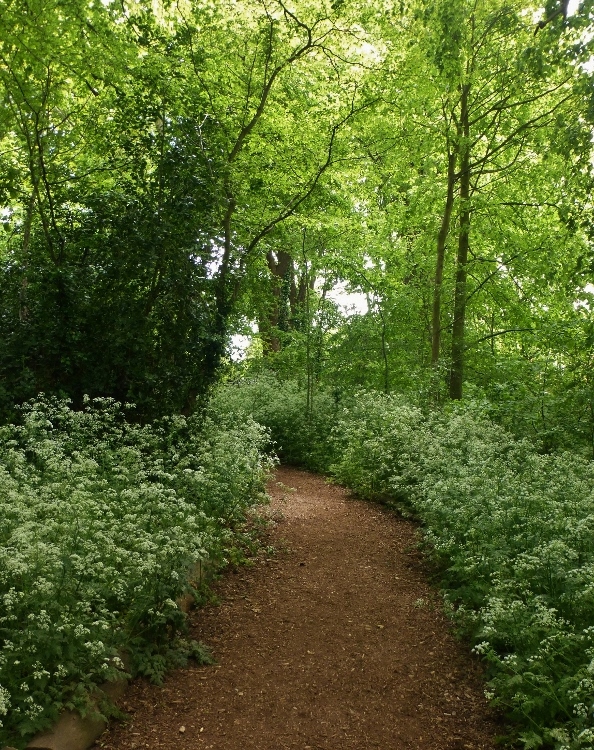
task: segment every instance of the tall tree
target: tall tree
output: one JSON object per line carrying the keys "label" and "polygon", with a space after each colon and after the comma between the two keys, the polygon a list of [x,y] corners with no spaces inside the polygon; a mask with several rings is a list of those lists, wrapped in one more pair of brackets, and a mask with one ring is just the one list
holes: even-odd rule
{"label": "tall tree", "polygon": [[292,9],[278,1],[169,6],[138,3],[57,6],[48,0],[29,3],[12,0],[0,44],[3,98],[3,168],[9,235],[2,251],[4,267],[4,345],[5,404],[43,390],[68,393],[79,402],[85,392],[136,401],[144,413],[191,407],[213,378],[225,347],[227,322],[238,301],[248,270],[270,251],[261,242],[299,210],[312,203],[325,175],[343,153],[342,132],[364,102],[360,101],[352,33],[338,25],[329,3],[303,3]]}

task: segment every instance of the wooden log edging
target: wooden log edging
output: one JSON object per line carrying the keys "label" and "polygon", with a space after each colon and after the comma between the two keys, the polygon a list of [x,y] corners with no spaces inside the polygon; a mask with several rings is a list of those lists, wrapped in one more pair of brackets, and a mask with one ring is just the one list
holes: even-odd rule
{"label": "wooden log edging", "polygon": [[[92,713],[83,717],[76,711],[67,710],[62,713],[53,727],[37,734],[26,746],[26,750],[88,750],[107,727],[107,721],[96,714]],[[111,701],[119,700],[125,694],[129,681],[124,677],[101,685],[96,695],[92,697],[92,701],[97,704],[106,698]],[[195,584],[197,588],[213,577],[214,571],[213,565],[203,561],[199,561],[192,566],[189,572],[188,581]],[[176,603],[180,609],[187,614],[194,603],[194,597],[188,593],[178,599]],[[124,654],[120,654],[125,667],[129,661]],[[10,747],[5,747],[1,750],[16,750]]]}

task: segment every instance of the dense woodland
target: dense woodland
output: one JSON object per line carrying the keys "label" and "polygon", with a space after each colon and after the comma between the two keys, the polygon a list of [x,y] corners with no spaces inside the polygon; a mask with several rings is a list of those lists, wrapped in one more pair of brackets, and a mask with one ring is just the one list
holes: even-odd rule
{"label": "dense woodland", "polygon": [[[144,417],[192,410],[220,372],[229,335],[257,322],[264,355],[280,353],[269,365],[296,377],[309,366],[312,379],[343,389],[355,385],[409,393],[431,402],[478,392],[523,421],[553,447],[564,428],[594,446],[594,422],[590,380],[592,339],[589,305],[593,275],[591,181],[593,99],[590,55],[591,18],[587,2],[568,18],[566,7],[483,2],[333,3],[230,2],[161,4],[4,1],[1,46],[1,353],[3,413],[40,392],[68,397],[80,406],[84,394],[134,402]],[[345,319],[327,297],[338,281],[368,296],[368,312]]]}
{"label": "dense woodland", "polygon": [[[173,600],[187,588],[187,570],[199,559],[236,560],[255,542],[244,525],[262,494],[273,451],[286,460],[331,474],[363,496],[417,515],[452,617],[488,665],[489,696],[510,721],[510,741],[562,750],[594,747],[594,496],[594,318],[593,3],[488,0],[0,0],[0,603],[0,741],[19,746],[66,707],[84,708],[91,688],[119,670],[119,649],[132,653],[132,671],[160,679],[167,666],[202,651],[179,635],[184,626]],[[362,295],[366,310],[344,312],[335,290]],[[238,336],[250,337],[240,358],[233,348]]]}

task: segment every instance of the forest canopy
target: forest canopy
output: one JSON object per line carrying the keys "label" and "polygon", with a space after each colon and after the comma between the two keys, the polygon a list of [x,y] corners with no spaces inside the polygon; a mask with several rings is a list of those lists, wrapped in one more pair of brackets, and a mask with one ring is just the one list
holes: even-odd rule
{"label": "forest canopy", "polygon": [[[276,458],[329,474],[361,497],[416,515],[449,612],[486,665],[490,700],[514,723],[510,733],[528,749],[582,750],[594,747],[594,573],[592,463],[594,456],[594,84],[594,0],[380,0],[0,0],[0,624],[0,743],[20,748],[66,708],[89,712],[89,697],[104,680],[122,676],[121,650],[131,657],[131,672],[161,680],[167,668],[203,652],[183,636],[184,618],[175,600],[194,591],[190,572],[207,559],[214,566],[239,562],[258,534],[254,513]],[[344,310],[343,295],[359,295],[360,308]],[[249,341],[239,358],[232,348],[242,334]]]}
{"label": "forest canopy", "polygon": [[[520,410],[528,428],[551,435],[570,419],[584,442],[594,444],[591,361],[594,332],[590,312],[594,263],[592,247],[592,3],[579,4],[451,0],[371,3],[359,0],[176,2],[84,2],[80,0],[4,0],[0,33],[0,405],[3,414],[40,392],[67,397],[80,406],[85,394],[136,403],[140,418],[195,409],[228,360],[229,337],[254,326],[266,367],[339,388],[366,386],[412,393],[429,404],[480,392],[499,405],[503,417]],[[367,311],[346,317],[331,297],[336,285],[367,296]]]}

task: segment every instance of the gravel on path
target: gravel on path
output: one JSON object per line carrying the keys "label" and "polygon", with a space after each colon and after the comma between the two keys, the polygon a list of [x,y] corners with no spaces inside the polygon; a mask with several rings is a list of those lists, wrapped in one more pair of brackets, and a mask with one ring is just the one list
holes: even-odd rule
{"label": "gravel on path", "polygon": [[191,636],[211,646],[217,666],[191,666],[170,672],[161,688],[140,680],[133,683],[121,707],[131,716],[128,722],[113,724],[95,744],[105,750],[160,748],[187,750],[424,750],[493,750],[502,728],[487,708],[480,664],[452,635],[416,550],[417,531],[414,525],[379,506],[352,499],[346,490],[328,483],[320,476],[281,466],[268,487],[273,500],[267,512],[274,521],[269,538],[277,553],[262,552],[250,566],[227,572],[215,587],[221,605],[210,605],[191,614]]}

